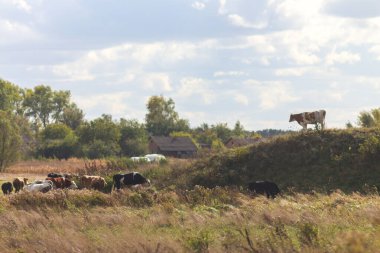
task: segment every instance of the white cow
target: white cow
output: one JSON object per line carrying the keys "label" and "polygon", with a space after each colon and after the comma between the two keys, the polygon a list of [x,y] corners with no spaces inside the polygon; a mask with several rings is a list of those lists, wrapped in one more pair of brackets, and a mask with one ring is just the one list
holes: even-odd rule
{"label": "white cow", "polygon": [[25,186],[24,189],[25,190],[31,192],[42,192],[44,193],[49,191],[53,189],[54,185],[52,181],[48,180],[39,180]]}

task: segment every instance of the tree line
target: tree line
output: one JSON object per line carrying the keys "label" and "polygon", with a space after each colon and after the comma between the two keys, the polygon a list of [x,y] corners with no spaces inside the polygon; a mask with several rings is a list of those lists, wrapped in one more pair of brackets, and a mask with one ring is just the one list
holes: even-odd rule
{"label": "tree line", "polygon": [[238,120],[232,129],[225,122],[211,125],[204,123],[197,127],[191,128],[188,120],[179,117],[175,109],[175,104],[172,99],[161,96],[151,96],[146,105],[147,110],[144,123],[139,122],[135,119],[113,119],[111,115],[105,114],[92,120],[86,120],[84,112],[72,101],[70,91],[62,90],[57,91],[46,85],[38,85],[31,89],[24,89],[10,82],[0,79],[0,171],[19,158],[27,159],[32,158],[51,158],[66,159],[72,157],[81,157],[93,159],[98,158],[122,156],[136,156],[148,153],[148,140],[150,135],[163,136],[189,136],[200,147],[206,146],[212,149],[224,149],[224,144],[231,136],[242,137],[259,136],[256,132],[246,131]]}

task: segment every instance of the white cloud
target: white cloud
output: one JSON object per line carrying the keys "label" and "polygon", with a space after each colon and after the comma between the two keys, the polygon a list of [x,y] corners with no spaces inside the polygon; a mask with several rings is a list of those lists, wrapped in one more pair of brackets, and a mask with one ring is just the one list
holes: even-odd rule
{"label": "white cloud", "polygon": [[142,82],[145,89],[152,91],[158,92],[163,91],[167,92],[172,90],[172,86],[170,81],[170,77],[165,73],[145,73],[143,79],[142,77]]}
{"label": "white cloud", "polygon": [[257,92],[260,99],[260,108],[264,110],[269,110],[274,109],[283,104],[294,102],[300,99],[293,94],[292,88],[290,84],[291,83],[279,81],[268,81],[262,82],[255,80],[245,80],[245,85],[250,88]]}
{"label": "white cloud", "polygon": [[380,44],[373,46],[369,49],[369,52],[374,54],[376,57],[376,59],[380,61]]}
{"label": "white cloud", "polygon": [[328,65],[332,65],[336,63],[345,64],[345,63],[350,64],[352,64],[361,60],[361,58],[359,54],[352,53],[347,51],[343,51],[338,53],[334,51],[335,52],[332,52],[326,56],[326,64]]}
{"label": "white cloud", "polygon": [[[195,57],[197,48],[203,46],[184,42],[185,43],[169,42],[167,43],[161,42],[156,43],[134,44],[124,44],[112,47],[96,50],[89,51],[78,59],[74,61],[56,65],[51,68],[54,74],[64,77],[70,80],[92,80],[101,74],[98,69],[114,69],[116,65],[141,71],[145,66],[152,65],[162,65],[166,66],[175,64],[181,61]],[[162,85],[159,85],[165,90],[171,90],[170,86],[167,80],[161,76],[153,75],[146,79],[154,79],[153,83],[160,79]],[[125,78],[125,74],[119,73],[124,76],[121,79]],[[153,82],[147,81],[145,83],[151,83]]]}
{"label": "white cloud", "polygon": [[30,12],[32,8],[27,1],[23,0],[11,0],[12,3],[19,8],[27,12]]}
{"label": "white cloud", "polygon": [[218,72],[214,72],[214,77],[218,77],[233,76],[245,76],[248,74],[242,71],[216,71]]}
{"label": "white cloud", "polygon": [[248,28],[262,29],[267,27],[267,23],[263,21],[264,22],[260,22],[254,23],[248,21],[241,16],[236,14],[232,14],[228,15],[228,18],[232,24],[239,27]]}
{"label": "white cloud", "polygon": [[1,39],[0,41],[0,45],[5,44],[9,44],[9,45],[26,41],[36,40],[38,37],[37,33],[30,28],[29,26],[19,22],[10,20],[0,19],[0,35]]}
{"label": "white cloud", "polygon": [[235,93],[237,94],[234,94],[234,100],[240,104],[248,106],[247,105],[249,104],[249,100],[247,96],[239,93]]}
{"label": "white cloud", "polygon": [[227,4],[227,0],[219,0],[219,6],[218,13],[221,15],[223,15],[227,13],[226,4]]}
{"label": "white cloud", "polygon": [[209,89],[206,81],[200,78],[191,77],[187,77],[180,80],[180,88],[178,92],[178,96],[183,98],[186,97],[190,97],[194,95],[198,95],[202,97],[203,102],[206,104],[211,104],[215,99],[215,94],[218,93]]}
{"label": "white cloud", "polygon": [[84,111],[99,110],[103,113],[120,116],[126,113],[128,109],[127,105],[124,101],[131,97],[131,92],[116,92],[118,93],[97,94],[81,96],[73,96],[73,100],[77,103],[79,107],[84,109]]}
{"label": "white cloud", "polygon": [[195,9],[200,10],[202,10],[206,7],[205,3],[197,1],[193,3],[192,4],[191,6]]}

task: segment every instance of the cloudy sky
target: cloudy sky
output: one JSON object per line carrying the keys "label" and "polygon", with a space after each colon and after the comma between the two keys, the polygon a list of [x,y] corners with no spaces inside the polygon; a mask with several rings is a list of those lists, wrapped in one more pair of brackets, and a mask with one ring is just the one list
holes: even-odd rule
{"label": "cloudy sky", "polygon": [[289,114],[323,109],[327,111],[326,121],[329,128],[344,128],[348,120],[356,124],[358,112],[380,107],[380,1],[372,0],[150,0],[0,0],[0,78],[10,81],[24,88],[44,84],[56,90],[70,90],[74,101],[85,111],[87,120],[98,117],[103,113],[111,114],[115,118],[137,119],[143,122],[146,112],[146,102],[151,95],[158,95],[173,98],[180,117],[188,119],[194,128],[204,122],[210,124],[227,123],[231,128],[238,119],[248,131],[269,128],[297,130],[301,128],[295,122],[288,123]]}

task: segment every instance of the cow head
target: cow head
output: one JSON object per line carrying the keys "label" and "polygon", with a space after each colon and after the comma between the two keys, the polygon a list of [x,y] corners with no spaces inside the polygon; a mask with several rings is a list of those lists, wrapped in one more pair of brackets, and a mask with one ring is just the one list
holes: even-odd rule
{"label": "cow head", "polygon": [[290,114],[289,122],[291,122],[295,120],[295,118],[293,114]]}

